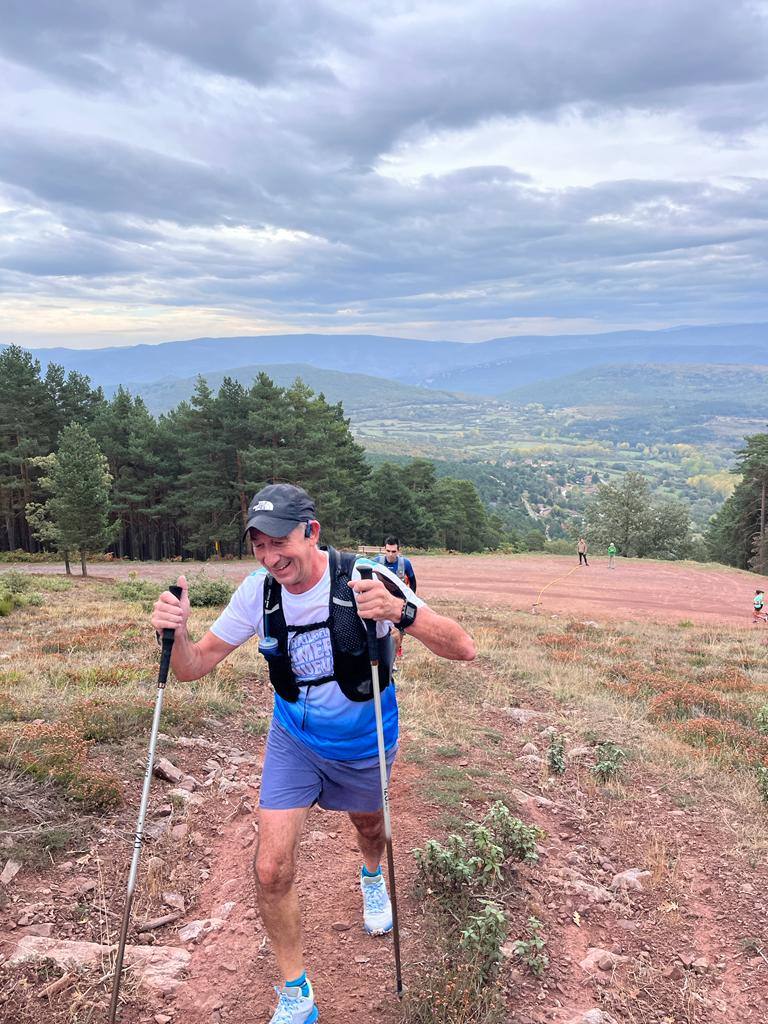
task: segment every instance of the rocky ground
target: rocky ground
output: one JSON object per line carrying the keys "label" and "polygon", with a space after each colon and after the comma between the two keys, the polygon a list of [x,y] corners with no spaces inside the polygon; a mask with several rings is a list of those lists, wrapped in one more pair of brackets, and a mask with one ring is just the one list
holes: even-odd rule
{"label": "rocky ground", "polygon": [[[611,1020],[666,1023],[768,1022],[765,998],[768,989],[766,867],[734,852],[726,813],[636,765],[622,793],[593,786],[584,769],[595,753],[589,745],[571,744],[564,781],[547,780],[542,755],[550,729],[567,724],[568,708],[488,708],[494,731],[504,738],[487,751],[475,750],[472,762],[496,771],[501,761],[509,778],[508,801],[523,818],[544,828],[540,865],[517,872],[518,905],[544,922],[550,966],[541,980],[533,978],[510,955],[500,981],[509,991],[509,1023],[610,1024]],[[121,1020],[129,1024],[210,1024],[267,1021],[275,966],[255,906],[249,865],[257,834],[253,810],[257,798],[262,738],[235,745],[202,735],[166,744],[168,757],[158,760],[142,877],[147,894],[135,907]],[[103,1013],[103,1000],[92,1002],[97,981],[92,970],[108,972],[108,957],[95,932],[100,928],[115,937],[127,854],[125,839],[106,834],[96,846],[33,876],[4,865],[2,1021],[37,1024],[80,996],[81,1012],[68,1020],[97,1020]],[[362,933],[356,875],[359,861],[349,828],[342,817],[317,811],[302,842],[301,889],[311,970],[324,1022],[397,1021],[400,1011],[393,990],[391,943]],[[419,770],[405,756],[397,769],[393,801],[407,983],[417,986],[423,917],[411,895],[414,869],[409,849],[434,832],[437,809],[420,798]],[[72,914],[73,903],[88,910],[88,928]]]}
{"label": "rocky ground", "polygon": [[[413,849],[470,819],[479,820],[493,801],[502,800],[524,821],[542,829],[537,865],[506,864],[502,899],[507,913],[507,941],[497,982],[506,1006],[504,1024],[768,1024],[768,833],[765,806],[739,790],[741,776],[716,767],[647,717],[644,703],[615,695],[616,671],[630,665],[635,676],[652,657],[701,673],[737,663],[752,681],[752,697],[768,691],[760,635],[510,616],[508,608],[461,604],[444,609],[460,616],[477,638],[480,652],[476,663],[454,667],[431,657],[414,642],[407,644],[398,684],[405,728],[391,791],[406,984],[412,997],[433,967],[435,917],[416,891]],[[210,696],[221,702],[228,688],[245,691],[244,702],[190,732],[161,737],[138,885],[134,903],[119,1017],[123,1024],[254,1024],[268,1021],[278,980],[270,948],[256,909],[250,863],[258,839],[256,810],[270,695],[245,654]],[[122,743],[95,743],[90,755],[96,765],[110,765],[125,788],[125,804],[113,813],[83,816],[76,842],[69,831],[42,861],[9,853],[39,826],[55,831],[64,805],[52,788],[17,773],[9,764],[0,773],[0,1020],[3,1024],[94,1024],[107,1019],[111,972],[125,895],[148,736],[143,730]],[[313,811],[301,845],[300,886],[308,963],[324,1024],[486,1024],[481,1018],[414,1011],[414,1000],[395,999],[391,941],[363,934],[357,877],[360,861],[348,823],[342,816]],[[50,688],[28,699],[53,699],[81,681],[86,667],[126,669],[129,657],[155,668],[156,649],[145,637],[145,612],[122,602],[109,605],[108,583],[81,583],[0,623],[5,642],[2,664],[23,675],[31,647],[24,637],[35,630],[42,646],[32,676],[50,675]],[[594,772],[601,740],[611,737],[627,747],[629,758],[616,777],[601,781]],[[514,942],[525,938],[530,917],[539,919],[548,963],[538,978]],[[116,642],[105,652],[109,631],[97,625],[94,655],[81,651],[91,627],[113,616]],[[548,763],[552,735],[563,736],[566,748],[562,775]],[[56,665],[82,673],[67,684]]]}

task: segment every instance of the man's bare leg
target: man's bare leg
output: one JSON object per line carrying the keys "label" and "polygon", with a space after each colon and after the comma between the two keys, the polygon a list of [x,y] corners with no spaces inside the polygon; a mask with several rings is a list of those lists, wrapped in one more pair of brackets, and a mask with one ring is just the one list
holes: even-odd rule
{"label": "man's bare leg", "polygon": [[275,810],[260,808],[259,813],[259,840],[254,862],[254,870],[260,913],[284,980],[298,979],[304,971],[300,909],[294,881],[299,840],[310,808]]}
{"label": "man's bare leg", "polygon": [[380,863],[385,847],[384,819],[381,811],[370,813],[348,813],[355,830],[357,843],[362,854],[364,863],[367,870],[372,873],[376,871]]}

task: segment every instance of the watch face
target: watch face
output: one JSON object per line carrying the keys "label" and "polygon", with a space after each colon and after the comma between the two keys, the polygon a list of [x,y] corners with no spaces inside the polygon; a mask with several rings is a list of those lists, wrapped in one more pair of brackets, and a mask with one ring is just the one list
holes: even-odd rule
{"label": "watch face", "polygon": [[410,602],[406,602],[403,611],[399,624],[398,624],[401,629],[405,629],[412,625],[415,619],[417,610],[417,606]]}

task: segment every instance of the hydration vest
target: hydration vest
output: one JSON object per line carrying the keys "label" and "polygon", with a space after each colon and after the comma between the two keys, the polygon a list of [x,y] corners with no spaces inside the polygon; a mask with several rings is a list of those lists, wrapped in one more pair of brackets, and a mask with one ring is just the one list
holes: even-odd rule
{"label": "hydration vest", "polygon": [[[407,582],[407,574],[405,568],[405,559],[403,555],[398,555],[396,568],[393,570],[401,581]],[[376,560],[379,564],[383,564],[391,569],[392,563],[388,563],[384,554],[380,554],[376,556]]]}
{"label": "hydration vest", "polygon": [[[325,621],[302,625],[286,624],[281,602],[282,587],[270,574],[266,576],[263,594],[264,634],[277,641],[277,653],[266,658],[271,683],[280,697],[290,703],[298,701],[301,686],[315,686],[335,681],[347,699],[354,702],[365,702],[373,698],[372,671],[368,649],[366,628],[358,613],[353,593],[348,586],[356,556],[350,553],[340,552],[329,546],[327,550],[330,576],[329,613]],[[322,629],[329,628],[333,661],[333,674],[308,681],[298,681],[293,671],[289,650],[289,633],[297,634]],[[388,636],[379,639],[379,680],[381,691],[391,682],[392,644]]]}

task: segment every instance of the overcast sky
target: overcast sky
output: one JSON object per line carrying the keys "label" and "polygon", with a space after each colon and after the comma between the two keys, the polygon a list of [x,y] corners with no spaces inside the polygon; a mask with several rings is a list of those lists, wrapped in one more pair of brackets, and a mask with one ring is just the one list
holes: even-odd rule
{"label": "overcast sky", "polygon": [[0,342],[86,347],[207,336],[289,331],[356,332],[471,341],[513,334],[768,320],[768,4],[736,0],[327,0],[0,0]]}

